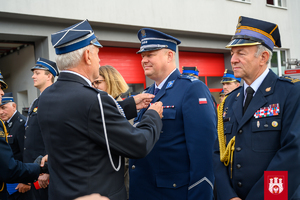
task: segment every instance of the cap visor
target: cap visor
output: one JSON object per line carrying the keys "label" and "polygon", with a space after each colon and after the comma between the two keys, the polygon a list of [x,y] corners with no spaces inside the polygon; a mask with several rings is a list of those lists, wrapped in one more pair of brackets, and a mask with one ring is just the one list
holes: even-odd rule
{"label": "cap visor", "polygon": [[92,43],[93,45],[99,47],[99,48],[104,47],[97,41],[96,41]]}
{"label": "cap visor", "polygon": [[0,80],[1,85],[1,89],[4,90],[8,88],[8,85],[2,80]]}
{"label": "cap visor", "polygon": [[259,42],[250,40],[242,39],[235,39],[233,40],[226,45],[226,48],[229,48],[237,46],[249,46],[262,44]]}

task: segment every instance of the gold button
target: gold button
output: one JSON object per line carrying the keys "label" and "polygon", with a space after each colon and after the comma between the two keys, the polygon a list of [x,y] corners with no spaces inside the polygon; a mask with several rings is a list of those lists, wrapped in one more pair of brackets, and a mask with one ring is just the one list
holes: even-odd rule
{"label": "gold button", "polygon": [[132,169],[135,169],[135,165],[132,165]]}
{"label": "gold button", "polygon": [[174,183],[173,186],[174,187],[178,186]]}

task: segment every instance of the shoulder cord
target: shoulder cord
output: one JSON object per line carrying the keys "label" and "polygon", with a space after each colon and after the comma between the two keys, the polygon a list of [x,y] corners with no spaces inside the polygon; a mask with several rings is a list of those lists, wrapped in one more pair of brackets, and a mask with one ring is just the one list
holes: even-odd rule
{"label": "shoulder cord", "polygon": [[[8,135],[6,127],[3,121],[0,119],[1,122],[3,126],[5,137],[6,142],[8,143],[7,135]],[[0,192],[2,192],[4,188],[5,184],[3,181],[2,186],[0,190]]]}
{"label": "shoulder cord", "polygon": [[118,168],[116,168],[113,162],[110,150],[109,145],[107,134],[107,132],[106,128],[104,115],[102,103],[100,96],[100,94],[99,92],[97,96],[98,98],[99,104],[102,120],[104,132],[106,142],[107,146],[107,149],[110,161],[112,166],[115,171],[119,171],[119,170],[121,166],[121,156],[119,156],[119,163]]}
{"label": "shoulder cord", "polygon": [[226,148],[226,137],[224,134],[223,114],[223,109],[225,101],[227,97],[227,95],[223,100],[219,106],[218,111],[218,136],[220,152],[220,161],[224,163],[225,166],[229,166],[229,160],[231,164],[231,179],[232,177],[232,171],[233,157],[233,153],[235,149],[235,136],[231,139]]}

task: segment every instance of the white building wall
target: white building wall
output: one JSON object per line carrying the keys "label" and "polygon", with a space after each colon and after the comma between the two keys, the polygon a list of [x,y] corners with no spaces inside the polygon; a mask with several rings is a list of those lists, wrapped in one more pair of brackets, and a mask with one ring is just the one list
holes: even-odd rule
{"label": "white building wall", "polygon": [[[179,51],[186,51],[209,52],[224,53],[225,68],[230,68],[230,52],[225,47],[234,33],[239,16],[245,16],[260,19],[278,24],[281,35],[282,50],[287,50],[288,58],[295,58],[300,59],[300,39],[299,41],[300,29],[299,23],[300,15],[300,0],[286,0],[287,5],[286,8],[278,8],[265,5],[267,0],[247,0],[251,2],[240,2],[232,0],[153,0],[149,1],[133,0],[84,0],[86,1],[72,0],[0,0],[0,40],[30,41],[35,44],[34,52],[30,51],[27,56],[31,57],[33,63],[39,57],[43,57],[51,60],[55,60],[55,52],[51,43],[51,34],[85,19],[88,19],[100,41],[102,45],[107,46],[130,47],[138,48],[140,45],[136,35],[138,30],[143,27],[155,28],[172,35],[180,39],[182,43],[179,47]],[[2,65],[2,63],[9,63],[9,56],[0,59],[0,69],[6,73],[8,65]],[[31,76],[27,75],[20,78],[20,82],[31,81]],[[29,88],[28,99],[29,104],[35,96]],[[16,84],[16,91],[23,91],[21,84]],[[26,73],[31,73],[27,66]],[[34,87],[30,85],[27,87]]]}

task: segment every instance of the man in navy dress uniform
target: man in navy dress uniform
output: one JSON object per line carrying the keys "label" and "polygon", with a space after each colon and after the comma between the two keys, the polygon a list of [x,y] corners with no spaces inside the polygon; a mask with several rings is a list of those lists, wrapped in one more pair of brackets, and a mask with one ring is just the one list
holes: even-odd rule
{"label": "man in navy dress uniform", "polygon": [[[214,142],[216,138],[216,115],[214,111],[214,107],[210,92],[206,85],[197,78],[191,76],[183,75],[176,68],[175,55],[177,44],[181,44],[178,39],[159,31],[147,28],[143,28],[138,33],[138,37],[141,42],[141,47],[138,52],[142,57],[142,66],[146,76],[155,81],[153,85],[147,88],[145,92],[154,94],[156,95],[152,102],[162,101],[164,106],[163,119],[163,127],[159,141],[155,145],[152,151],[143,159],[130,159],[130,185],[129,200],[154,200],[171,199],[208,200],[213,198],[213,188],[214,180],[212,155]],[[144,109],[139,112],[135,122],[140,122],[144,116],[148,109]]]}
{"label": "man in navy dress uniform", "polygon": [[288,177],[283,176],[284,181],[288,178],[288,185],[283,185],[283,189],[288,191],[288,199],[296,200],[300,198],[300,175],[299,171],[300,167],[300,106],[299,102],[300,98],[300,87],[299,80],[288,77],[279,77],[268,68],[268,64],[271,59],[274,45],[281,48],[280,36],[277,24],[246,17],[240,17],[236,32],[227,48],[231,48],[231,64],[235,77],[244,79],[244,85],[235,90],[230,93],[219,107],[218,120],[219,120],[218,135],[214,150],[214,168],[215,172],[218,196],[218,200],[264,200],[264,177],[264,171],[288,171]]}
{"label": "man in navy dress uniform", "polygon": [[57,54],[56,62],[61,72],[57,81],[52,86],[47,88],[40,97],[38,117],[48,156],[49,170],[51,177],[49,187],[49,200],[55,200],[59,199],[68,200],[94,193],[98,193],[112,200],[126,200],[127,195],[124,183],[124,157],[135,158],[142,158],[150,152],[159,137],[162,126],[161,118],[163,109],[161,101],[151,106],[140,123],[135,127],[131,125],[125,117],[123,110],[115,100],[105,92],[93,88],[91,84],[99,77],[100,60],[98,56],[100,45],[88,21],[85,20],[81,22],[56,33],[52,34],[52,42]]}
{"label": "man in navy dress uniform", "polygon": [[[38,106],[39,98],[34,100],[29,109],[26,123],[25,128],[24,152],[23,155],[23,162],[28,163],[32,163],[39,155],[45,156],[46,154],[45,147],[37,117],[38,113]],[[55,62],[53,62],[44,58],[39,58],[36,63],[34,67],[31,69],[33,73],[32,78],[34,82],[34,86],[40,90],[41,94],[48,87],[53,84],[55,75],[57,77],[59,73]],[[34,186],[31,189],[35,196],[36,200],[44,200],[48,199],[48,190],[47,185],[48,187],[49,174],[44,174],[39,177],[39,184],[42,189],[36,190]]]}
{"label": "man in navy dress uniform", "polygon": [[[6,93],[2,98],[2,102],[0,106],[0,117],[5,123],[7,130],[8,134],[7,136],[8,142],[13,152],[14,158],[16,160],[22,161],[23,159],[24,140],[25,130],[25,125],[26,117],[21,114],[16,108],[17,106],[13,98],[12,93]],[[28,184],[20,183],[8,184],[8,190],[10,194],[9,197],[10,200],[22,200],[33,199],[32,193],[27,192],[32,187]]]}
{"label": "man in navy dress uniform", "polygon": [[222,78],[221,82],[223,86],[223,90],[225,94],[225,95],[229,93],[240,86],[241,78],[237,78],[234,76],[234,72],[231,70],[226,69]]}
{"label": "man in navy dress uniform", "polygon": [[[40,166],[36,164],[32,163],[25,164],[19,161],[14,159],[14,155],[12,150],[8,142],[8,133],[3,121],[1,119],[0,122],[0,177],[0,200],[8,200],[8,195],[6,183],[11,183],[26,182],[24,183],[32,182],[38,178],[40,171]],[[7,89],[7,84],[3,80],[1,73],[0,74],[0,102],[2,101],[2,97],[4,94],[3,90]]]}

